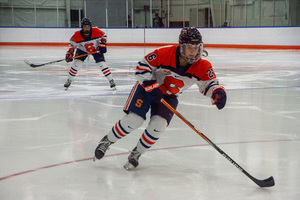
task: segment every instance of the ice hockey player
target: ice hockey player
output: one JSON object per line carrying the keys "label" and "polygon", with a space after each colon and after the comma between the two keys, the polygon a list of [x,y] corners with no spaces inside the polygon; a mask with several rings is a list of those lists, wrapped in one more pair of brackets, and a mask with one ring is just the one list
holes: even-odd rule
{"label": "ice hockey player", "polygon": [[139,140],[136,146],[132,151],[128,158],[128,162],[124,166],[126,170],[136,168],[139,164],[139,158],[144,153],[158,140],[169,124],[173,116],[172,112],[159,101],[162,98],[176,109],[178,102],[178,97],[183,91],[196,84],[203,95],[210,98],[213,105],[221,109],[225,106],[227,97],[225,89],[220,85],[210,62],[201,58],[203,48],[202,37],[199,31],[195,27],[182,28],[179,38],[179,45],[161,47],[148,54],[138,63],[135,74],[138,81],[134,85],[125,105],[124,110],[126,114],[114,125],[107,135],[102,138],[95,150],[95,154],[94,161],[103,158],[109,146],[113,144],[141,126],[146,118],[146,114],[151,108],[150,120],[147,126]]}
{"label": "ice hockey player", "polygon": [[[106,45],[107,37],[103,31],[96,27],[92,27],[92,24],[89,18],[83,18],[81,22],[81,26],[82,30],[76,31],[69,41],[69,49],[66,54],[66,59],[65,57],[66,62],[72,62],[73,60],[74,51],[76,50],[75,56],[77,56],[92,52],[99,51],[99,53],[92,54],[96,63],[100,68],[105,77],[108,79],[110,86],[112,90],[116,90],[116,84],[115,84],[110,70],[106,63],[105,59],[104,54],[107,50]],[[82,64],[87,57],[88,56],[84,56],[75,59],[70,68],[67,82],[64,85],[65,88],[68,89],[77,73],[78,69]]]}

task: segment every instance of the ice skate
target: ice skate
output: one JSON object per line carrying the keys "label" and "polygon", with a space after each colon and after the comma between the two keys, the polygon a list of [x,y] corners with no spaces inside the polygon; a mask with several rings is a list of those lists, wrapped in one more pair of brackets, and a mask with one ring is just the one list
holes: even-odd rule
{"label": "ice skate", "polygon": [[64,85],[66,91],[70,85],[71,85],[72,81],[73,80],[68,79],[66,83]]}
{"label": "ice skate", "polygon": [[116,85],[113,79],[109,81],[111,89],[114,90],[116,90]]}
{"label": "ice skate", "polygon": [[128,158],[128,161],[124,166],[125,169],[128,170],[136,168],[139,164],[138,160],[141,155],[136,149],[138,148],[135,147],[131,153]]}
{"label": "ice skate", "polygon": [[109,148],[110,145],[114,143],[112,142],[110,142],[107,137],[108,136],[106,136],[102,138],[99,143],[95,150],[95,155],[93,159],[93,161],[97,160],[98,158],[98,160],[103,158],[106,152]]}

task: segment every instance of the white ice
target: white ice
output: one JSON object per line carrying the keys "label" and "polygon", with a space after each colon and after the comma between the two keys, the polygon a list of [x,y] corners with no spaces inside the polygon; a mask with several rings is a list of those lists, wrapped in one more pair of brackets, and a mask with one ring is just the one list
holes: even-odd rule
{"label": "white ice", "polygon": [[210,103],[210,99],[201,95],[195,86],[183,93],[177,110],[249,173],[257,179],[263,179],[273,176],[276,183],[275,187],[265,188],[259,187],[221,155],[182,121],[176,115],[164,134],[156,144],[140,158],[140,165],[136,170],[126,171],[123,167],[131,150],[135,146],[145,127],[147,122],[138,130],[113,145],[102,160],[93,162],[92,158],[98,142],[124,114],[122,109],[132,86],[135,82],[134,71],[137,62],[155,47],[109,47],[106,58],[117,85],[117,91],[112,93],[106,80],[92,58],[85,62],[69,89],[65,92],[63,85],[66,80],[70,64],[63,62],[32,69],[22,61],[27,59],[36,64],[43,63],[64,58],[66,47],[22,47],[0,46],[0,200],[31,200],[35,199],[52,200],[90,200],[94,199],[117,200],[213,200],[217,199],[228,200],[236,199],[243,200],[298,200],[300,196],[299,188],[300,178],[300,50],[257,50],[208,48],[209,55],[207,59],[211,62],[220,81],[226,87],[228,98],[226,107],[220,111]]}

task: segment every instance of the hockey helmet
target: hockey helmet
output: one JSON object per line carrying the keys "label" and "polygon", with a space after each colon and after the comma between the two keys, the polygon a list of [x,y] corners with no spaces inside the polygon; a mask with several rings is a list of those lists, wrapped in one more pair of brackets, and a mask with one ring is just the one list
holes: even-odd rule
{"label": "hockey helmet", "polygon": [[82,29],[84,25],[90,25],[92,28],[92,24],[90,19],[88,18],[83,18],[81,22],[81,27]]}
{"label": "hockey helmet", "polygon": [[[202,37],[199,31],[194,27],[186,27],[182,29],[180,35],[179,35],[180,53],[183,58],[190,64],[191,64],[198,61],[201,57],[203,50],[203,46]],[[199,46],[197,55],[193,58],[191,58],[185,55],[184,53],[184,49],[186,45],[195,45]]]}

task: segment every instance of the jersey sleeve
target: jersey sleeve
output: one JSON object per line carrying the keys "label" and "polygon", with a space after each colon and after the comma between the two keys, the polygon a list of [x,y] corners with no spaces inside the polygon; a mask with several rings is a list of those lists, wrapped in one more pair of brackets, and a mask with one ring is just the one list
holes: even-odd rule
{"label": "jersey sleeve", "polygon": [[105,33],[106,32],[104,32],[101,30],[97,28],[98,36],[97,34],[98,38],[97,36],[98,40],[97,38],[98,42],[99,40],[98,49],[102,54],[107,52],[107,37]]}
{"label": "jersey sleeve", "polygon": [[211,97],[214,90],[218,88],[220,88],[225,89],[219,84],[219,80],[218,80],[210,62],[205,60],[202,60],[201,67],[202,68],[198,74],[197,76],[201,79],[196,83],[199,89],[199,90],[204,96]]}
{"label": "jersey sleeve", "polygon": [[99,39],[99,46],[102,45],[102,46],[106,46],[107,40],[107,36],[104,31],[101,30],[97,27],[93,27],[92,32],[92,38],[96,38]]}
{"label": "jersey sleeve", "polygon": [[101,37],[100,41],[100,45],[105,45],[106,47],[107,43],[107,36],[105,34]]}
{"label": "jersey sleeve", "polygon": [[69,45],[69,51],[72,51],[70,50],[74,51],[74,48],[75,50],[78,46],[78,42],[82,41],[83,39],[80,34],[80,31],[76,31],[72,37],[70,38]]}
{"label": "jersey sleeve", "polygon": [[148,81],[153,80],[155,79],[153,71],[157,68],[158,58],[158,54],[157,50],[155,50],[144,57],[138,64],[136,68],[136,72],[135,75],[140,84],[142,85],[144,81]]}

